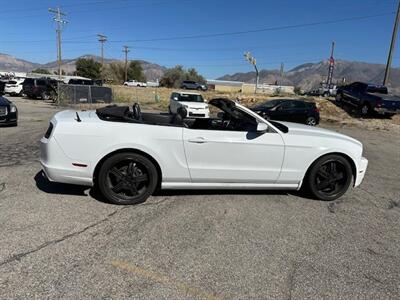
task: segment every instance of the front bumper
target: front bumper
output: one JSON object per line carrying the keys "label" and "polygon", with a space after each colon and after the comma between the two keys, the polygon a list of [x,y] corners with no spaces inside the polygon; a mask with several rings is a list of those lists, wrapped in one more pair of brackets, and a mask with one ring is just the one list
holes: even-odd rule
{"label": "front bumper", "polygon": [[209,109],[198,109],[188,108],[188,113],[187,117],[196,118],[209,118]]}
{"label": "front bumper", "polygon": [[18,112],[15,112],[11,113],[6,114],[8,115],[0,116],[0,125],[5,124],[16,124],[18,120]]}
{"label": "front bumper", "polygon": [[361,157],[360,162],[359,160],[357,171],[356,178],[354,186],[356,187],[360,185],[364,179],[368,164],[368,160],[364,157]]}
{"label": "front bumper", "polygon": [[375,108],[376,111],[380,114],[400,114],[400,109],[396,109],[384,108]]}

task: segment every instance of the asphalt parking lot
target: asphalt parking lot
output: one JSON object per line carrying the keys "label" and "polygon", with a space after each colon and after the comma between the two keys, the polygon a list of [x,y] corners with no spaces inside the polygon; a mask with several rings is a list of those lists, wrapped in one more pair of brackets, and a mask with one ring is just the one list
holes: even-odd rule
{"label": "asphalt parking lot", "polygon": [[49,104],[12,97],[19,109],[20,119],[18,127],[0,127],[0,299],[49,298],[182,299],[399,299],[400,292],[400,131],[368,130],[358,127],[340,127],[325,123],[321,125],[347,134],[363,142],[369,165],[364,183],[349,195],[334,202],[322,202],[283,192],[170,192],[151,197],[146,203],[135,206],[114,206],[101,202],[89,189],[47,182],[40,173],[38,141],[46,130],[50,118],[57,110]]}

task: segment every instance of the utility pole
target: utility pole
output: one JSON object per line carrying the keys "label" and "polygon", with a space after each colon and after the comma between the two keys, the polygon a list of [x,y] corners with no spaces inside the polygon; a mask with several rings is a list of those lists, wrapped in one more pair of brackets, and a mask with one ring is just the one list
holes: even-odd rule
{"label": "utility pole", "polygon": [[128,54],[130,51],[128,46],[123,46],[124,49],[122,50],[125,54],[125,82],[128,81]]}
{"label": "utility pole", "polygon": [[334,54],[335,42],[332,42],[331,51],[331,55],[329,61],[329,67],[327,81],[327,88],[330,89],[332,85],[333,76],[334,66],[335,61],[334,60]]}
{"label": "utility pole", "polygon": [[284,74],[284,64],[282,61],[280,68],[280,82],[281,80],[280,85],[282,85],[283,78]]}
{"label": "utility pole", "polygon": [[246,52],[244,55],[245,59],[251,64],[254,66],[256,73],[256,80],[255,89],[255,93],[257,93],[258,86],[259,84],[259,72],[257,67],[256,60],[251,54],[250,52]]}
{"label": "utility pole", "polygon": [[98,40],[101,44],[101,63],[103,69],[104,66],[104,44],[107,40],[107,36],[100,34],[98,34]]}
{"label": "utility pole", "polygon": [[57,54],[58,68],[59,78],[61,81],[62,71],[61,67],[62,65],[62,58],[61,41],[61,37],[62,25],[67,23],[68,22],[62,18],[67,15],[61,11],[59,7],[55,8],[57,9],[50,8],[48,9],[50,13],[54,13],[55,15],[56,16],[52,19],[57,23],[56,36],[57,34]]}
{"label": "utility pole", "polygon": [[399,0],[397,11],[394,27],[392,36],[390,48],[387,61],[384,78],[383,84],[385,87],[388,83],[390,70],[392,62],[392,57],[396,42],[397,34],[398,30],[398,26],[400,17],[400,2]]}

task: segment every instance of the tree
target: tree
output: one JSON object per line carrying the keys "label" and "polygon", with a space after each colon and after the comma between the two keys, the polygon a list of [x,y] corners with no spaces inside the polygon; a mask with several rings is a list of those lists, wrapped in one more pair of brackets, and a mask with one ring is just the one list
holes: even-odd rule
{"label": "tree", "polygon": [[31,73],[35,73],[42,74],[50,75],[52,73],[47,69],[42,68],[38,68],[33,70],[32,69]]}
{"label": "tree", "polygon": [[76,62],[76,74],[79,76],[85,77],[93,79],[100,79],[101,77],[101,71],[102,67],[101,63],[95,61],[95,60],[91,59],[79,58]]}
{"label": "tree", "polygon": [[135,61],[131,61],[128,67],[127,73],[128,80],[134,80],[142,82],[146,82],[146,76],[144,75],[142,67],[139,61],[133,60]]}
{"label": "tree", "polygon": [[184,80],[188,80],[195,81],[201,83],[205,83],[206,81],[203,76],[199,75],[197,71],[193,68],[190,68],[190,69],[186,71],[181,65],[178,65],[173,68],[167,69],[167,70],[162,78],[161,77],[160,84],[161,86],[179,88],[182,83]]}

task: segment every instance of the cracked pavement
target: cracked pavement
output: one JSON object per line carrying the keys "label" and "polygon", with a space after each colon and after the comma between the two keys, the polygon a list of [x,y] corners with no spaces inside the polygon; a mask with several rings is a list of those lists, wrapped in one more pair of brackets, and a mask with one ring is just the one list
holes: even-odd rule
{"label": "cracked pavement", "polygon": [[71,299],[90,298],[143,299],[349,299],[396,299],[400,293],[400,171],[400,137],[398,132],[365,130],[357,127],[338,127],[325,123],[321,126],[343,132],[362,141],[370,163],[364,183],[347,196],[334,202],[321,202],[282,192],[192,192],[174,191],[162,192],[137,206],[113,206],[98,200],[95,193],[83,187],[47,183],[41,175],[37,156],[39,139],[43,134],[55,109],[41,102],[13,98],[20,111],[19,127],[0,128],[0,299],[53,298]]}

